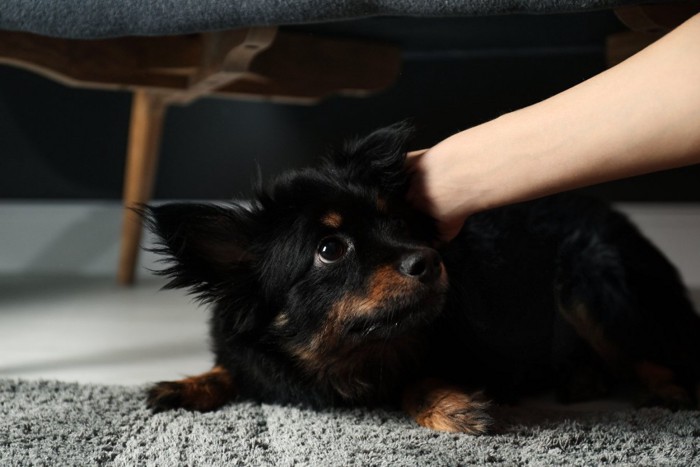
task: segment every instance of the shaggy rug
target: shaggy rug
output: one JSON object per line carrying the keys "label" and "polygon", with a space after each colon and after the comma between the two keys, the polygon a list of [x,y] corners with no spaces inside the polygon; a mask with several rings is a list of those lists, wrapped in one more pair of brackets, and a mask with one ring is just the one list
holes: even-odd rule
{"label": "shaggy rug", "polygon": [[688,465],[700,463],[700,411],[673,413],[663,409],[629,409],[606,411],[557,407],[502,407],[496,409],[496,416],[505,422],[501,434],[478,437],[433,432],[419,427],[401,413],[379,410],[340,410],[316,412],[290,407],[250,403],[231,405],[220,411],[204,414],[181,411],[153,415],[144,408],[143,387],[133,387],[2,380],[0,384],[0,466],[40,465],[165,465],[169,466],[230,465],[388,465],[478,465],[491,464],[514,465]]}

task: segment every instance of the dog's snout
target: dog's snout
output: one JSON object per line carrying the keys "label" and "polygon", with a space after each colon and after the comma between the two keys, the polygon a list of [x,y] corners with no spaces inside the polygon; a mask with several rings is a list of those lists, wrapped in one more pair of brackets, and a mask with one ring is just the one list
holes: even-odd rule
{"label": "dog's snout", "polygon": [[412,251],[403,255],[399,263],[398,269],[404,275],[418,279],[424,283],[428,283],[434,281],[440,276],[441,268],[441,258],[437,251],[429,248],[423,248],[421,249]]}

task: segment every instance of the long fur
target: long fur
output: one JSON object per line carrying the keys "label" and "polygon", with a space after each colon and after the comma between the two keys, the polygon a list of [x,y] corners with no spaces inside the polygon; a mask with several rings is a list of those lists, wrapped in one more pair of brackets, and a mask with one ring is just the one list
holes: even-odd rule
{"label": "long fur", "polygon": [[[600,395],[617,380],[633,380],[650,392],[653,401],[672,407],[695,406],[695,387],[700,377],[700,323],[675,268],[624,216],[603,203],[570,195],[556,196],[473,215],[455,240],[435,252],[435,226],[432,220],[410,208],[403,199],[410,179],[405,167],[405,154],[411,128],[401,123],[355,141],[314,167],[285,173],[260,189],[248,207],[234,203],[212,204],[184,203],[145,208],[144,213],[169,266],[161,272],[170,279],[168,287],[185,288],[212,307],[211,334],[216,371],[177,385],[155,386],[148,402],[154,409],[215,407],[227,400],[244,399],[314,406],[400,404],[424,427],[479,433],[487,429],[486,405],[468,393],[481,388],[495,400],[512,400],[534,391],[556,389],[564,400],[580,400]],[[216,392],[217,398],[205,405],[199,399]],[[323,258],[327,247],[341,258]]]}

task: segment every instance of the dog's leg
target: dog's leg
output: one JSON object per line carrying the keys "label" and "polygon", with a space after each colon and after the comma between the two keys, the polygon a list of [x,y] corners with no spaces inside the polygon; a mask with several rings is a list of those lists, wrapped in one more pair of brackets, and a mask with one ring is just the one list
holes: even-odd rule
{"label": "dog's leg", "polygon": [[681,382],[682,378],[669,366],[640,357],[631,357],[622,344],[616,345],[615,340],[606,337],[604,328],[602,324],[597,323],[585,306],[579,305],[571,309],[560,309],[561,313],[566,317],[580,335],[605,361],[613,371],[617,374],[619,379],[633,378],[639,382],[643,391],[641,405],[660,405],[674,410],[694,407],[694,398]]}
{"label": "dog's leg", "polygon": [[158,383],[149,390],[147,402],[148,406],[155,412],[181,408],[188,410],[205,412],[214,410],[224,405],[235,397],[236,393],[231,375],[227,370],[219,365],[206,373],[176,381]]}
{"label": "dog's leg", "polygon": [[679,383],[676,373],[669,368],[659,364],[647,361],[642,361],[634,364],[634,372],[639,380],[647,390],[646,399],[642,401],[642,405],[661,405],[673,410],[684,409],[691,409],[695,407],[695,401],[693,395],[684,387]]}
{"label": "dog's leg", "polygon": [[556,393],[558,400],[564,403],[572,403],[583,402],[602,398],[610,394],[612,379],[610,372],[605,366],[605,364],[584,341],[577,339],[578,347],[574,353],[569,355],[566,362],[555,368],[556,380]]}
{"label": "dog's leg", "polygon": [[677,271],[659,251],[623,218],[609,217],[607,222],[589,230],[583,228],[571,236],[559,252],[556,297],[560,314],[605,362],[615,379],[635,381],[645,394],[645,404],[662,405],[672,409],[691,407],[695,404],[694,384],[700,381],[700,321],[693,308]]}
{"label": "dog's leg", "polygon": [[483,434],[487,432],[492,423],[491,417],[487,414],[488,402],[481,400],[479,394],[468,394],[462,390],[436,379],[426,379],[407,387],[403,396],[403,407],[406,412],[413,417],[418,424],[424,427],[440,431],[474,434]]}

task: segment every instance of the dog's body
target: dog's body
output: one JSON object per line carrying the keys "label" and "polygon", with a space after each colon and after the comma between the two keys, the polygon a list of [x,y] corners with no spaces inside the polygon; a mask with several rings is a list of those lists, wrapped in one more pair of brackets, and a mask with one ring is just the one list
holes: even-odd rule
{"label": "dog's body", "polygon": [[318,168],[292,172],[262,191],[249,208],[231,205],[176,204],[147,209],[146,214],[173,266],[166,271],[173,287],[185,287],[212,306],[211,333],[216,363],[213,371],[180,381],[160,383],[150,391],[149,404],[155,411],[179,407],[209,411],[237,398],[279,403],[300,403],[313,406],[401,404],[421,425],[441,430],[481,433],[489,428],[486,402],[469,391],[484,389],[490,397],[507,400],[541,389],[556,388],[563,399],[573,401],[602,395],[613,378],[638,380],[657,403],[684,408],[696,404],[695,385],[700,379],[700,324],[675,269],[622,215],[595,201],[563,195],[485,212],[469,218],[458,238],[437,252],[433,222],[406,206],[404,198],[408,177],[405,167],[406,128],[394,126],[356,142]]}

